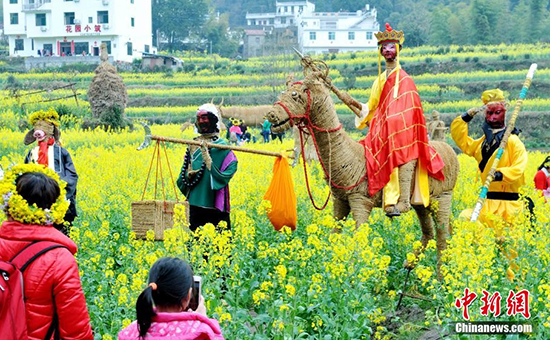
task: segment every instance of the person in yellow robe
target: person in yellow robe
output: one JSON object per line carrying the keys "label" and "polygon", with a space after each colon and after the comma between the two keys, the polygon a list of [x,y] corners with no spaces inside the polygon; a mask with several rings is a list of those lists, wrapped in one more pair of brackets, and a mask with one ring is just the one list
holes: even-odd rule
{"label": "person in yellow robe", "polygon": [[[512,223],[514,217],[521,213],[523,209],[523,203],[519,198],[519,188],[525,184],[524,172],[527,166],[528,158],[525,147],[518,136],[519,131],[515,128],[509,138],[504,152],[495,173],[495,178],[489,188],[486,201],[480,213],[479,221],[491,227],[496,227],[496,218],[500,216],[508,223]],[[499,147],[506,128],[505,124],[506,104],[502,90],[496,89],[483,92],[482,100],[486,107],[485,122],[482,127],[484,134],[481,138],[473,140],[468,134],[468,125],[479,109],[472,109],[455,119],[451,125],[451,136],[459,148],[466,154],[476,159],[481,177],[482,182],[485,182]],[[461,212],[461,217],[470,219],[472,212],[472,208]],[[500,231],[496,230],[499,237]]]}

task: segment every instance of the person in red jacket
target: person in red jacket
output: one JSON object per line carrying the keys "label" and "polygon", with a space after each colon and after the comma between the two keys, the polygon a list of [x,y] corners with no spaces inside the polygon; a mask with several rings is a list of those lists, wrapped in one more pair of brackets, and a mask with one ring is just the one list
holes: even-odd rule
{"label": "person in red jacket", "polygon": [[543,163],[539,167],[534,179],[535,188],[544,196],[548,199],[550,196],[550,156],[547,156]]}
{"label": "person in red jacket", "polygon": [[[25,303],[28,336],[29,340],[43,340],[57,316],[56,334],[63,340],[94,340],[84,294],[81,285],[78,268],[74,255],[77,250],[76,244],[60,232],[54,228],[53,224],[58,218],[62,219],[68,206],[64,199],[64,183],[59,187],[57,174],[41,165],[29,164],[16,166],[11,171],[7,171],[4,179],[0,181],[0,208],[7,214],[7,221],[3,222],[0,228],[0,260],[9,261],[25,247],[34,241],[51,241],[64,246],[53,249],[41,255],[28,266],[23,275]],[[27,209],[35,203],[37,210]],[[30,220],[41,222],[40,224],[29,224]]]}

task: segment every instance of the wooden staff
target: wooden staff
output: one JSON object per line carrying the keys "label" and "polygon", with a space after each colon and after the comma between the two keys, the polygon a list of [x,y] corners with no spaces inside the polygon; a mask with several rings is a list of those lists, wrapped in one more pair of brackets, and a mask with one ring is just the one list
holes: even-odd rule
{"label": "wooden staff", "polygon": [[[309,56],[305,56],[298,51],[298,50],[294,48],[295,51],[301,59],[301,63],[304,68],[309,68],[314,71],[322,71],[322,77],[325,82],[330,88],[333,93],[344,103],[359,117],[362,109],[362,104],[353,98],[346,92],[340,91],[337,87],[332,84],[331,80],[328,76],[328,71],[329,69],[325,62],[319,60],[314,62]],[[314,63],[320,63],[324,66],[324,70],[322,70]]]}
{"label": "wooden staff", "polygon": [[[149,127],[144,123],[141,124],[144,126],[145,133],[145,137],[144,141],[137,150],[141,150],[149,145],[151,140],[155,140],[179,144],[193,145],[200,146],[205,146],[209,148],[215,148],[235,151],[268,156],[277,157],[284,157],[285,155],[281,153],[277,152],[260,150],[229,145],[223,145],[212,143],[193,140],[187,140],[161,136],[151,135],[151,131]],[[287,156],[287,158],[295,158],[292,156]]]}
{"label": "wooden staff", "polygon": [[478,218],[481,210],[486,199],[490,184],[494,179],[494,175],[506,147],[508,139],[515,125],[515,122],[519,114],[521,107],[526,96],[538,65],[534,62],[530,67],[518,99],[515,105],[512,116],[507,126],[496,156],[493,162],[490,170],[479,196],[472,214],[470,221],[475,222]]}

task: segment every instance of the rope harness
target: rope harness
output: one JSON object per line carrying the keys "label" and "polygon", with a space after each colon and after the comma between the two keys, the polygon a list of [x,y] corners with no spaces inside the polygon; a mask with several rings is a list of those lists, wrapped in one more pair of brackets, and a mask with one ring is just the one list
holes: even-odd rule
{"label": "rope harness", "polygon": [[175,197],[177,204],[179,201],[175,184],[174,181],[173,176],[167,153],[165,144],[164,139],[158,139],[155,145],[153,152],[147,177],[141,199],[143,201],[145,196],[149,181],[154,161],[156,157],[155,185],[154,196],[155,201],[157,197],[157,192],[158,176],[160,172],[164,209],[165,212],[167,212],[166,193],[166,189],[164,183],[164,177],[162,167],[161,156],[161,152],[160,143],[162,146],[166,160]]}
{"label": "rope harness", "polygon": [[[310,199],[315,209],[322,210],[326,208],[331,195],[331,190],[322,207],[318,207],[313,198],[310,187],[306,162],[304,148],[304,133],[310,135],[314,145],[315,149],[317,155],[325,175],[328,179],[331,186],[338,189],[349,190],[358,186],[368,177],[366,172],[356,184],[347,187],[336,184],[331,177],[331,159],[332,153],[330,149],[329,162],[329,169],[328,171],[321,157],[317,141],[313,131],[325,132],[328,134],[338,131],[342,129],[342,124],[340,123],[336,128],[326,129],[316,126],[311,120],[310,114],[311,104],[311,94],[309,88],[306,88],[307,100],[306,112],[303,114],[294,114],[280,101],[278,101],[274,104],[281,106],[289,116],[291,126],[297,125],[295,126],[299,129],[301,153],[303,163],[306,185]],[[302,82],[296,82],[291,85],[302,85]],[[299,119],[299,122],[294,121]]]}

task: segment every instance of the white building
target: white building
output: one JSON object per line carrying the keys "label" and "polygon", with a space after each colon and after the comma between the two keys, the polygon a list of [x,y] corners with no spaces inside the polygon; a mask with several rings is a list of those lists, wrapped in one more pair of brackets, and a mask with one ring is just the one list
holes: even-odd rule
{"label": "white building", "polygon": [[301,15],[311,15],[315,10],[315,4],[307,1],[276,2],[276,13],[246,13],[247,26],[258,26],[265,27],[284,28],[297,25],[297,18]]}
{"label": "white building", "polygon": [[140,58],[143,52],[150,53],[154,52],[152,45],[152,15],[151,0],[3,0],[4,18],[4,34],[9,38],[10,56],[64,56],[99,55],[101,43],[106,42],[109,54],[114,60],[130,62],[135,58]]}
{"label": "white building", "polygon": [[329,13],[317,12],[309,14],[300,15],[298,19],[298,43],[302,52],[311,54],[326,53],[349,52],[377,49],[377,41],[374,33],[379,31],[376,9],[369,9],[368,3],[364,9],[356,12],[335,12]]}

